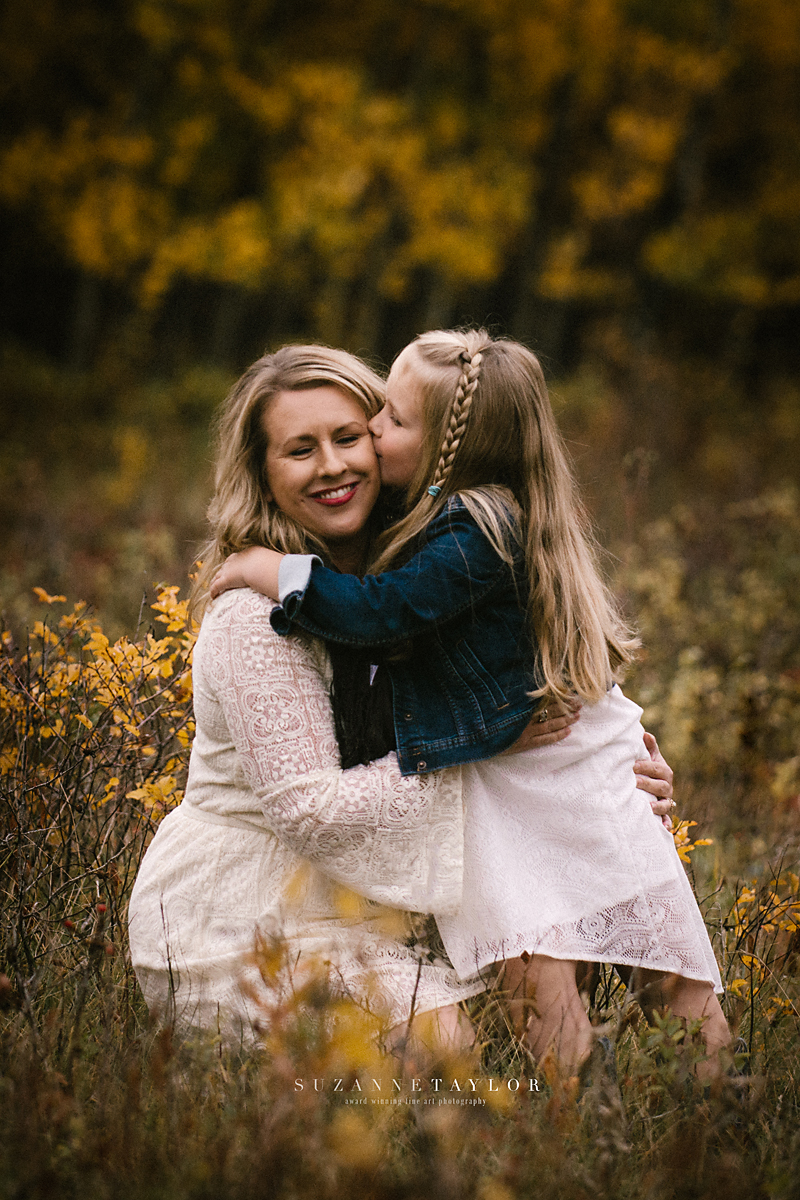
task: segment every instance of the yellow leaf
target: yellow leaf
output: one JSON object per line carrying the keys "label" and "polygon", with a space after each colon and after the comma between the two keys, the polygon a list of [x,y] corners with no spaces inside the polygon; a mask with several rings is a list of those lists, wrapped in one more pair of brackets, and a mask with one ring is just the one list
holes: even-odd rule
{"label": "yellow leaf", "polygon": [[41,602],[46,604],[61,603],[65,603],[67,598],[63,595],[50,595],[41,587],[35,586],[32,590]]}

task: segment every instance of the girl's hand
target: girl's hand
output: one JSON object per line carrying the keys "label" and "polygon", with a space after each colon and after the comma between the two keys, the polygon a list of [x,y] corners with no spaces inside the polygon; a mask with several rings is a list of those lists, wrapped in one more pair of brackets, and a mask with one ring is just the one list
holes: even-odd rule
{"label": "girl's hand", "polygon": [[279,598],[278,573],[282,555],[264,547],[253,546],[230,555],[216,573],[210,585],[210,593],[213,599],[226,590],[248,587],[276,600]]}
{"label": "girl's hand", "polygon": [[542,713],[532,718],[515,743],[501,753],[506,755],[520,753],[531,749],[535,749],[554,744],[566,738],[569,734],[571,726],[578,720],[580,712],[580,703],[575,701],[563,706],[557,702],[548,705],[547,720],[541,721]]}
{"label": "girl's hand", "polygon": [[644,732],[644,741],[650,757],[633,763],[637,788],[648,792],[654,799],[649,800],[655,816],[659,816],[667,829],[672,829],[672,822],[669,814],[675,806],[673,795],[673,772],[661,754],[656,739],[652,734]]}

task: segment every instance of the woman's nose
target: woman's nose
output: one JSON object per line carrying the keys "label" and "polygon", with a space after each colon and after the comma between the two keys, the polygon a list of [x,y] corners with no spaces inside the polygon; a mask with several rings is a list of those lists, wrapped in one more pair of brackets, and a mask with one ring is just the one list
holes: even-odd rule
{"label": "woman's nose", "polygon": [[346,468],[347,464],[342,454],[341,449],[332,442],[324,443],[321,448],[321,467],[324,474],[329,475],[336,475],[342,473]]}

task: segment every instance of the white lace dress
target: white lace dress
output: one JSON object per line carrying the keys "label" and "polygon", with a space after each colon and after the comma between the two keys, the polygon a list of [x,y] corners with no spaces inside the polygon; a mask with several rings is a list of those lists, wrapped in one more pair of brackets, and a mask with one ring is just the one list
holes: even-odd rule
{"label": "white lace dress", "polygon": [[[407,943],[413,927],[409,911],[442,913],[460,901],[463,858],[463,824],[458,770],[422,777],[401,777],[394,753],[367,767],[341,770],[328,694],[327,661],[319,642],[276,636],[269,623],[271,602],[247,589],[224,594],[206,615],[195,650],[193,672],[196,731],[185,799],[163,820],[143,860],[128,907],[131,958],[148,1006],[186,1026],[223,1029],[228,1036],[249,1038],[254,1030],[269,1025],[270,1012],[307,973],[325,962],[334,988],[379,1012],[391,1025],[407,1019],[411,1006],[421,1011],[456,1002],[483,989],[480,981],[462,982],[445,964],[421,963]],[[252,957],[256,936],[286,938],[287,964],[267,987]]]}
{"label": "white lace dress", "polygon": [[465,977],[492,962],[528,952],[564,959],[617,963],[669,971],[709,983],[722,992],[719,973],[706,928],[670,833],[652,813],[646,795],[636,788],[632,767],[635,759],[648,757],[642,741],[641,710],[615,686],[599,704],[585,705],[567,740],[547,748],[462,767],[465,831],[463,900],[459,911],[436,919],[453,966]]}

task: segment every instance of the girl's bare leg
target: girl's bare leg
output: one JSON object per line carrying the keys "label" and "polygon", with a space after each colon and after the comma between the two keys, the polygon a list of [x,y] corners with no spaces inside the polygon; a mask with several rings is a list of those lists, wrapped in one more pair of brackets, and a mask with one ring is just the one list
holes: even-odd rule
{"label": "girl's bare leg", "polygon": [[[591,1052],[594,1042],[594,1034],[579,994],[576,982],[577,962],[534,955],[525,961],[519,957],[501,964],[497,978],[515,1033],[538,1061],[550,1050],[555,1054],[565,1074],[576,1074]],[[726,1056],[719,1053],[731,1047],[731,1034],[717,997],[709,983],[692,980],[676,974],[663,974],[651,970],[635,969],[629,983],[647,1016],[668,1006],[676,1016],[689,1020],[703,1019],[702,1033],[707,1055],[706,1061],[697,1065],[698,1079],[707,1082],[722,1075],[727,1067]]]}
{"label": "girl's bare leg", "polygon": [[577,962],[570,960],[560,960],[534,954],[525,960],[518,958],[505,961],[499,969],[497,979],[515,1034],[539,1062],[549,1051],[555,1055],[564,1075],[575,1075],[591,1053],[594,1042],[594,1034],[579,994],[576,982]]}
{"label": "girl's bare leg", "polygon": [[695,1068],[698,1079],[708,1082],[724,1074],[730,1062],[729,1055],[720,1055],[721,1051],[730,1050],[732,1037],[718,999],[709,983],[689,979],[676,974],[660,974],[654,971],[636,968],[629,983],[648,1018],[654,1012],[667,1007],[677,1016],[689,1020],[704,1019],[701,1034],[706,1047],[707,1059]]}

